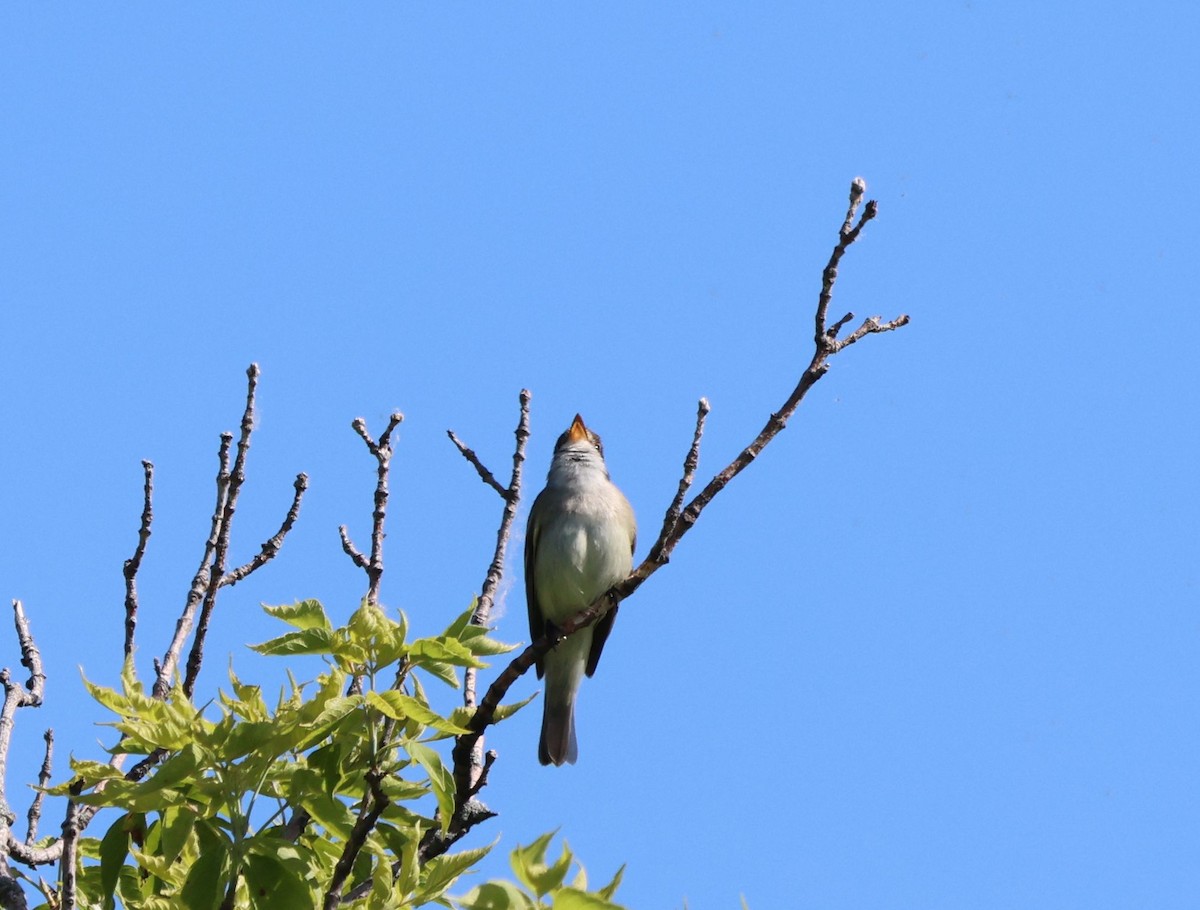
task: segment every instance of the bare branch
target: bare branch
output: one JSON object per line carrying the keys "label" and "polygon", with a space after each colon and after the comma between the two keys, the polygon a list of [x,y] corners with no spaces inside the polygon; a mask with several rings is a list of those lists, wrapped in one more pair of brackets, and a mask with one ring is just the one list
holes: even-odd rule
{"label": "bare branch", "polygon": [[38,787],[27,814],[27,834],[25,844],[32,845],[36,840],[45,788],[49,786],[52,772],[52,767],[54,736],[52,729],[47,729],[44,734],[45,748],[44,758],[38,776]]}
{"label": "bare branch", "polygon": [[[0,670],[0,686],[4,691],[3,705],[0,709],[0,837],[5,845],[16,840],[10,829],[17,819],[10,806],[7,791],[7,767],[17,710],[23,707],[40,707],[44,699],[45,676],[40,653],[34,640],[21,601],[13,600],[14,623],[21,651],[21,663],[30,671],[30,677],[25,687],[13,680],[7,668]],[[12,878],[8,860],[13,851],[0,849],[0,890],[5,896],[14,893],[11,883],[18,893],[19,887]],[[15,898],[6,897],[2,906],[17,906],[20,902],[13,903]]]}
{"label": "bare branch", "polygon": [[226,573],[220,580],[220,586],[232,586],[239,582],[278,555],[285,539],[297,520],[302,498],[308,486],[308,475],[300,472],[294,482],[294,497],[292,503],[278,532],[262,544],[260,552],[249,562]]}
{"label": "bare branch", "polygon": [[124,563],[123,571],[126,583],[124,656],[128,659],[133,654],[135,630],[137,622],[138,602],[136,579],[151,533],[151,526],[153,518],[152,500],[153,492],[153,464],[147,460],[142,460],[144,474],[144,501],[137,543],[133,556]]}
{"label": "bare branch", "polygon": [[710,409],[708,400],[702,397],[698,403],[696,422],[692,443],[684,460],[683,469],[676,494],[666,511],[660,535],[650,550],[651,558],[657,558],[674,531],[681,513],[683,501],[694,480],[695,472],[698,465],[699,452],[705,421]]}
{"label": "bare branch", "polygon": [[519,395],[520,415],[514,434],[516,441],[513,456],[513,468],[508,487],[503,489],[505,504],[497,534],[497,544],[485,578],[472,620],[474,624],[484,626],[488,624],[496,593],[502,580],[504,564],[507,548],[520,500],[526,447],[530,435],[529,424],[529,407],[532,393],[524,388]]}
{"label": "bare branch", "polygon": [[22,696],[22,706],[38,707],[42,704],[46,677],[44,671],[40,653],[34,641],[27,618],[20,601],[16,600],[13,604],[14,612],[14,622],[22,654],[21,662],[29,671],[31,675],[27,683],[28,690]]}
{"label": "bare branch", "polygon": [[218,593],[225,575],[232,524],[241,490],[245,481],[245,463],[254,427],[256,391],[260,370],[255,362],[247,369],[248,385],[246,403],[241,422],[236,455],[227,479],[227,491],[220,513],[219,527],[199,617],[187,663],[183,691],[188,697],[192,695],[202,662],[205,640]]}
{"label": "bare branch", "polygon": [[[67,812],[62,827],[60,870],[60,910],[73,910],[76,906],[76,872],[78,864],[78,839],[83,829],[79,819],[79,806],[73,798],[68,801]],[[71,785],[71,791],[75,796],[82,792],[82,780]]]}
{"label": "bare branch", "polygon": [[473,465],[483,482],[491,487],[503,498],[508,499],[508,491],[497,481],[492,473],[482,463],[475,452],[466,446],[452,430],[447,430],[447,434],[464,458]]}
{"label": "bare branch", "polygon": [[[487,626],[498,588],[502,579],[507,549],[520,500],[526,447],[530,435],[529,419],[531,392],[524,388],[519,395],[520,409],[518,424],[514,432],[516,440],[513,457],[513,467],[509,486],[501,489],[505,504],[497,534],[497,543],[472,618],[474,625]],[[467,800],[479,792],[486,783],[486,772],[490,764],[484,765],[482,736],[473,741],[471,749],[460,762],[456,756],[454,774],[461,799],[456,799],[456,807],[459,811]],[[474,708],[476,701],[477,675],[475,668],[466,668],[464,675],[464,706]],[[451,438],[458,442],[451,432]]]}
{"label": "bare branch", "polygon": [[218,456],[219,468],[216,480],[217,493],[216,502],[210,524],[210,532],[205,544],[202,558],[189,590],[184,609],[176,623],[175,632],[158,668],[153,690],[154,698],[165,699],[169,691],[184,644],[191,630],[196,612],[207,590],[224,511],[229,482],[229,455],[232,444],[232,433],[222,433]]}
{"label": "bare branch", "polygon": [[21,863],[30,867],[55,863],[60,860],[63,849],[62,841],[58,840],[44,848],[25,844],[14,836],[12,832],[8,830],[5,837],[4,848],[9,857]]}
{"label": "bare branch", "polygon": [[894,330],[908,324],[909,319],[908,315],[902,315],[886,323],[881,322],[880,317],[876,316],[868,317],[853,333],[842,340],[834,342],[831,347],[831,353],[836,353],[848,346],[855,343],[867,335],[880,333]]}
{"label": "bare branch", "polygon": [[873,200],[868,202],[858,223],[851,227],[866,190],[865,180],[856,177],[852,182],[849,197],[849,203],[845,220],[839,232],[839,239],[823,272],[822,279],[822,287],[815,315],[815,341],[819,351],[825,345],[828,338],[826,327],[827,312],[837,277],[837,269],[842,257],[850,245],[856,241],[865,224],[877,215],[877,203]]}
{"label": "bare branch", "polygon": [[344,525],[339,528],[344,550],[358,566],[366,572],[368,579],[367,603],[377,604],[383,569],[383,552],[384,530],[389,493],[388,480],[393,449],[391,435],[404,419],[403,414],[397,411],[392,413],[387,426],[377,442],[371,437],[364,418],[355,418],[351,426],[362,439],[377,462],[377,479],[372,517],[371,553],[369,558],[365,557],[353,544]]}
{"label": "bare branch", "polygon": [[346,525],[342,525],[338,527],[343,549],[356,565],[365,570],[369,570],[369,563],[367,559],[356,547],[350,539],[348,535],[348,530]]}

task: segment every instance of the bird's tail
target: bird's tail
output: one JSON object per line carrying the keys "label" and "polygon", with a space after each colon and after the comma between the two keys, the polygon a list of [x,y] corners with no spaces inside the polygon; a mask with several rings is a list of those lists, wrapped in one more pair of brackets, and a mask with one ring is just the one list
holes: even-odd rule
{"label": "bird's tail", "polygon": [[543,719],[539,747],[539,760],[542,765],[553,764],[558,767],[565,763],[575,764],[578,756],[578,750],[574,719],[574,692],[570,692],[567,699],[546,699],[544,703]]}

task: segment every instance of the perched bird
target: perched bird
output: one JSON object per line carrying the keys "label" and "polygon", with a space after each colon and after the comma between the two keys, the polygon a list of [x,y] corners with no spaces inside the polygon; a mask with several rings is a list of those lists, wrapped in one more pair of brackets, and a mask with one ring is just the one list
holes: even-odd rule
{"label": "perched bird", "polygon": [[[531,637],[534,642],[601,598],[609,588],[629,576],[636,539],[636,519],[628,500],[611,481],[604,460],[601,439],[576,415],[569,429],[557,440],[546,486],[533,503],[528,522],[525,547],[525,579]],[[595,623],[558,642],[537,664],[537,676],[546,678],[539,758],[542,765],[575,763],[578,753],[573,710],[582,675],[593,676],[617,612],[615,607]]]}

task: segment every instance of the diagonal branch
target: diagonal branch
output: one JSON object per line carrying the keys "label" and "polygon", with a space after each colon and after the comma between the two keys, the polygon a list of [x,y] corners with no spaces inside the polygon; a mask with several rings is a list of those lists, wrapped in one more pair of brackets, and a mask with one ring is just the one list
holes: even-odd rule
{"label": "diagonal branch", "polygon": [[383,773],[377,769],[372,769],[365,774],[370,793],[365,794],[357,819],[346,841],[344,849],[335,866],[332,878],[325,894],[323,904],[324,910],[334,910],[341,901],[346,881],[352,871],[354,863],[383,811],[388,807],[389,800],[381,785]]}
{"label": "diagonal branch", "polygon": [[474,466],[482,481],[491,487],[504,499],[508,499],[508,490],[498,482],[490,470],[483,465],[475,452],[464,444],[452,430],[447,430],[448,436],[466,460]]}
{"label": "diagonal branch", "polygon": [[247,577],[267,562],[277,556],[287,535],[291,530],[297,520],[301,502],[308,485],[308,475],[302,472],[295,477],[293,501],[277,533],[262,544],[260,551],[252,560],[226,573],[220,580],[220,586],[232,586]]}
{"label": "diagonal branch", "polygon": [[[668,563],[674,548],[699,518],[705,507],[783,430],[812,386],[829,370],[829,358],[866,335],[890,331],[909,323],[906,314],[886,323],[873,316],[842,341],[835,336],[854,316],[848,315],[827,329],[826,321],[841,258],[860,235],[865,225],[877,215],[877,203],[868,201],[856,223],[855,219],[867,187],[860,177],[851,183],[848,209],[837,242],[822,275],[822,284],[815,315],[814,354],[796,385],[779,410],[771,414],[760,433],[683,508],[679,509],[691,485],[708,408],[705,400],[701,398],[693,440],[685,460],[679,487],[664,517],[663,530],[647,557],[629,576],[592,605],[561,624],[555,639],[545,636],[526,647],[493,682],[466,726],[473,732],[458,737],[453,753],[456,768],[475,750],[484,730],[492,723],[496,711],[511,686],[562,638],[590,624],[635,592],[653,573]],[[428,849],[429,857],[445,851],[469,829],[469,825],[459,825],[457,815],[449,833]]]}

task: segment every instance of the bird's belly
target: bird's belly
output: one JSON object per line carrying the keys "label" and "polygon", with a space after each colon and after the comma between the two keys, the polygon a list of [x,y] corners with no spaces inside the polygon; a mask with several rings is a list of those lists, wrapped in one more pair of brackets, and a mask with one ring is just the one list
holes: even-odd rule
{"label": "bird's belly", "polygon": [[629,538],[617,527],[605,530],[614,523],[587,522],[568,514],[542,532],[539,539],[535,577],[540,605],[547,620],[560,622],[592,604],[612,586],[626,577],[633,566]]}

